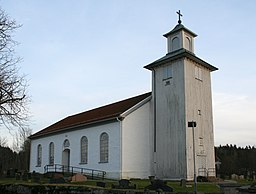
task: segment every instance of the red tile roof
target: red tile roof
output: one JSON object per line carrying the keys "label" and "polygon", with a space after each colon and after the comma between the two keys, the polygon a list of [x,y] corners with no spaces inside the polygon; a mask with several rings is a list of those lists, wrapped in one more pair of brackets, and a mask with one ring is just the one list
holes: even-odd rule
{"label": "red tile roof", "polygon": [[115,118],[119,116],[124,112],[137,104],[151,95],[151,92],[144,94],[127,99],[114,103],[97,108],[67,117],[34,134],[30,136],[30,140],[31,139],[58,132],[64,130],[73,128],[78,126],[90,124]]}

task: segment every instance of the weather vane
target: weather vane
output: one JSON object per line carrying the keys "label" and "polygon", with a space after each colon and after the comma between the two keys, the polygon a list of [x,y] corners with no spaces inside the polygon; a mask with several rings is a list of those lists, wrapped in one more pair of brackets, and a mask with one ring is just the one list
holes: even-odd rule
{"label": "weather vane", "polygon": [[177,13],[179,18],[178,22],[180,25],[182,21],[181,20],[182,15],[183,16],[180,11],[180,10],[175,13]]}

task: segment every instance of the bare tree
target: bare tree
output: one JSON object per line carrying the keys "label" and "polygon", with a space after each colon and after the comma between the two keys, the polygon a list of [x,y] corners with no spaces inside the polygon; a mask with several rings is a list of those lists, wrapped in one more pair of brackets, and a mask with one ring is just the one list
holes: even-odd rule
{"label": "bare tree", "polygon": [[0,147],[7,147],[8,145],[8,141],[6,137],[1,137],[0,135]]}
{"label": "bare tree", "polygon": [[24,76],[19,75],[19,70],[16,65],[20,60],[19,56],[15,58],[14,47],[17,43],[12,39],[12,35],[15,30],[20,27],[14,20],[10,19],[6,13],[0,8],[0,124],[5,125],[9,130],[13,126],[21,128],[25,126],[28,116],[27,106],[28,98],[26,94],[27,88],[27,84],[26,80]]}
{"label": "bare tree", "polygon": [[18,155],[17,159],[16,159],[20,169],[25,170],[29,170],[29,166],[30,150],[30,141],[28,138],[31,134],[32,132],[30,128],[26,128],[24,127],[15,132],[15,134],[13,140],[12,150],[16,153],[18,154]]}
{"label": "bare tree", "polygon": [[13,134],[12,150],[13,150],[18,153],[19,152],[25,152],[30,149],[30,146],[27,145],[30,145],[30,140],[27,138],[32,134],[32,130],[29,128],[21,127],[23,128],[20,128],[17,132],[16,130],[14,136]]}

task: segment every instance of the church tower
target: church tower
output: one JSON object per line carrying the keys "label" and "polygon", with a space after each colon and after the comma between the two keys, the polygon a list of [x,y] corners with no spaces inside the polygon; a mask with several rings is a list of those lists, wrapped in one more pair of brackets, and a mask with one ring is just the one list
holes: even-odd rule
{"label": "church tower", "polygon": [[[194,39],[197,35],[181,24],[180,16],[182,15],[178,12],[179,16],[178,23],[174,29],[164,35],[167,39],[167,55],[144,67],[152,71],[152,83],[153,123],[153,162],[152,167],[154,170],[153,174],[159,178],[184,179],[192,180],[194,175],[194,158],[196,166],[196,176],[215,176],[214,136],[213,135],[212,100],[211,87],[211,72],[218,69],[196,56],[194,52]],[[193,157],[193,134],[192,128],[187,126],[189,121],[195,121],[197,124],[194,131],[195,158]]]}

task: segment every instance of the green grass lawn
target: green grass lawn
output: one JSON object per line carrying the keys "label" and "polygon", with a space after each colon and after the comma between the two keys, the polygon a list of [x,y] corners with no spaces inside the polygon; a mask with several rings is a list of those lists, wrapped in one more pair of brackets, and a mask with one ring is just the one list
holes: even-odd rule
{"label": "green grass lawn", "polygon": [[[174,190],[174,192],[192,192],[194,191],[193,182],[187,182],[186,187],[184,187],[180,186],[180,182],[178,181],[169,181],[168,180],[167,185],[172,187]],[[203,192],[208,193],[212,192],[216,193],[221,191],[220,190],[217,185],[216,183],[198,183],[197,185],[197,189],[199,192]],[[19,184],[32,185],[30,186],[36,185],[34,186],[39,185],[39,183],[34,183],[29,180],[27,181],[17,180],[14,178],[0,178],[0,184]],[[136,184],[136,189],[142,191],[146,186],[150,185],[150,180],[131,180],[131,184]],[[73,184],[77,186],[86,186],[94,188],[96,188],[96,183],[99,181],[93,180],[87,180],[89,181],[73,183],[67,183],[69,184]],[[101,181],[106,183],[106,189],[111,189],[112,184],[118,185],[118,181],[110,180],[103,180],[105,181]],[[42,180],[41,178],[40,184],[44,184],[48,184],[48,180],[47,178],[43,178]],[[64,185],[66,184],[62,184],[60,185]]]}
{"label": "green grass lawn", "polygon": [[238,183],[242,185],[249,185],[256,184],[256,181],[251,180],[241,179],[242,180],[237,180]]}
{"label": "green grass lawn", "polygon": [[[180,186],[180,182],[178,181],[169,181],[168,180],[167,185],[173,188],[174,190],[174,192],[193,192],[194,190],[194,183],[192,182],[188,182],[185,187]],[[207,192],[205,193],[214,192],[220,192],[220,190],[216,183],[197,183],[197,191],[202,192]],[[148,180],[131,180],[132,184],[136,184],[137,185],[137,189],[139,189],[143,190],[146,186],[150,185],[150,181]]]}
{"label": "green grass lawn", "polygon": [[[21,180],[17,180],[14,178],[0,178],[0,184],[18,184],[33,185],[37,185],[40,183],[34,183],[30,180],[26,181]],[[48,179],[41,179],[40,184],[48,183]]]}

